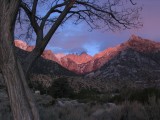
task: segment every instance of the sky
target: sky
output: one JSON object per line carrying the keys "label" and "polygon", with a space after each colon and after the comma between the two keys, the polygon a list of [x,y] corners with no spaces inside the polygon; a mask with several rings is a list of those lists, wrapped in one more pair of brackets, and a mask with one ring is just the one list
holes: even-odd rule
{"label": "sky", "polygon": [[140,37],[158,41],[160,42],[160,0],[132,0],[135,2],[140,6],[144,7],[141,13],[140,12],[141,16],[143,25],[144,26],[139,29],[135,29],[118,31],[114,32],[108,31],[98,30],[94,30],[90,33],[89,28],[85,23],[82,23],[78,25],[73,25],[72,22],[68,22],[56,32],[57,33],[53,36],[46,49],[50,49],[55,53],[67,53],[65,54],[72,53],[79,53],[84,51],[93,56],[93,55],[110,47],[113,47],[128,40],[131,35],[134,34],[140,36]]}

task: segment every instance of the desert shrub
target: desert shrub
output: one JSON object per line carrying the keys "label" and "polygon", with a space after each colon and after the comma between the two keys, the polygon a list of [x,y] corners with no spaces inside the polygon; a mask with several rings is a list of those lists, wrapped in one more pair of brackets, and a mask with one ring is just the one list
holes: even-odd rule
{"label": "desert shrub", "polygon": [[33,74],[32,76],[31,74],[30,80],[31,78],[31,83],[28,85],[30,85],[30,89],[31,88],[34,90],[39,90],[41,94],[47,94],[48,88],[52,85],[53,79],[51,76],[44,75],[42,74],[38,74],[40,75]]}
{"label": "desert shrub", "polygon": [[77,106],[67,105],[63,107],[58,106],[43,108],[41,106],[40,111],[40,113],[42,120],[95,120],[93,119],[89,119],[89,110],[92,110],[87,107],[89,106]]}
{"label": "desert shrub", "polygon": [[160,98],[160,90],[155,88],[145,88],[147,89],[140,90],[136,90],[132,91],[130,96],[129,97],[130,102],[131,101],[135,101],[136,100],[143,103],[149,103],[149,98],[153,96],[155,96],[157,101],[158,98]]}
{"label": "desert shrub", "polygon": [[11,108],[10,107],[9,102],[2,101],[2,103],[0,100],[0,120],[13,120],[11,112]]}
{"label": "desert shrub", "polygon": [[121,107],[121,112],[120,110],[121,118],[119,119],[124,120],[148,120],[148,117],[145,109],[143,105],[137,102],[131,102],[133,103],[128,102],[124,102]]}
{"label": "desert shrub", "polygon": [[[43,113],[41,114],[42,120],[81,120],[159,120],[158,118],[160,117],[156,116],[157,119],[149,119],[150,118],[148,113],[147,113],[144,105],[137,102],[124,102],[120,105],[110,105],[109,103],[109,106],[104,104],[97,104],[93,106],[91,106],[88,104],[82,104],[84,105],[77,103],[76,105],[68,104],[62,107],[57,105],[50,107],[40,109],[40,113]],[[155,118],[155,114],[154,117]],[[158,116],[158,113],[157,114]]]}
{"label": "desert shrub", "polygon": [[40,92],[40,94],[46,94],[47,93],[47,89],[43,87],[42,83],[40,83],[36,81],[35,80],[34,85],[32,81],[32,84],[30,85],[33,85],[29,87],[34,90],[39,90]]}
{"label": "desert shrub", "polygon": [[73,90],[70,86],[67,80],[67,78],[63,77],[64,78],[59,78],[54,81],[51,87],[49,87],[48,92],[48,94],[54,97],[55,98],[63,98],[72,96],[73,92]]}
{"label": "desert shrub", "polygon": [[146,110],[149,118],[149,120],[160,120],[160,100],[156,100],[156,98],[157,97],[153,96],[149,98],[149,104],[146,104],[145,107]]}
{"label": "desert shrub", "polygon": [[155,97],[157,101],[160,97],[160,90],[155,88],[146,88],[144,89],[129,89],[121,91],[120,91],[119,95],[117,95],[113,97],[112,97],[110,101],[115,102],[122,102],[127,100],[128,101],[138,101],[144,104],[145,103],[149,103],[149,98],[153,96],[155,96]]}
{"label": "desert shrub", "polygon": [[71,98],[74,99],[80,99],[78,100],[88,102],[93,101],[98,101],[100,97],[100,93],[95,89],[82,89],[77,93],[72,94]]}

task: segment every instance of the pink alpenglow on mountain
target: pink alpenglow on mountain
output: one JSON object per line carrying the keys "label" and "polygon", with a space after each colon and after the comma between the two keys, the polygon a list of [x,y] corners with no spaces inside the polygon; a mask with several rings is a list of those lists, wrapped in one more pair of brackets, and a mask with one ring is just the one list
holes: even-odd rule
{"label": "pink alpenglow on mountain", "polygon": [[19,47],[21,49],[26,50],[28,46],[27,43],[21,40],[15,40],[14,42],[16,47]]}
{"label": "pink alpenglow on mountain", "polygon": [[59,54],[55,54],[55,55],[59,61],[60,61],[62,57],[67,56],[63,53],[57,53]]}
{"label": "pink alpenglow on mountain", "polygon": [[[14,43],[15,41],[15,46],[20,48],[21,49],[25,50],[26,51],[30,52],[36,47],[27,45],[27,43],[21,40],[15,40]],[[59,62],[59,61],[52,51],[50,50],[45,50],[42,54],[42,56],[43,58],[57,62]]]}
{"label": "pink alpenglow on mountain", "polygon": [[31,51],[34,49],[34,46],[30,46],[25,42],[21,40],[14,40],[15,46],[20,48],[21,49],[25,50],[30,52]]}
{"label": "pink alpenglow on mountain", "polygon": [[76,64],[80,64],[85,63],[91,60],[92,58],[92,56],[91,56],[86,53],[83,53],[79,55],[73,54],[69,54],[63,57],[62,59],[70,59],[70,60],[75,62]]}
{"label": "pink alpenglow on mountain", "polygon": [[[153,41],[145,39],[143,39],[140,37],[133,35],[132,35],[129,40],[115,47],[109,48],[101,52],[100,52],[92,57],[86,53],[83,53],[79,55],[74,54],[70,54],[66,55],[62,53],[60,54],[55,54],[50,50],[45,50],[41,56],[47,59],[52,60],[58,63],[69,70],[74,72],[78,74],[83,74],[91,72],[100,68],[110,60],[114,58],[116,56],[121,52],[128,49],[132,49],[136,51],[145,53],[154,52],[160,51],[160,43],[158,42]],[[24,50],[31,51],[34,47],[32,46],[28,46],[25,42],[18,40],[16,40],[15,43],[16,46]]]}
{"label": "pink alpenglow on mountain", "polygon": [[83,58],[82,62],[80,63],[77,58],[77,55],[70,55],[63,57],[61,61],[61,65],[68,69],[77,73],[80,74],[88,73],[98,69],[108,62],[110,60],[116,56],[121,52],[127,49],[132,49],[139,52],[155,52],[160,51],[160,43],[158,42],[153,41],[145,39],[143,39],[140,37],[133,35],[132,35],[128,41],[117,46],[112,48],[109,48],[101,52],[100,52],[91,58],[91,57],[85,61],[85,56],[81,57],[81,59]]}
{"label": "pink alpenglow on mountain", "polygon": [[146,39],[142,39],[142,38],[138,36],[132,35],[129,40],[125,43],[125,47],[126,46],[136,50],[140,52],[156,52],[158,50],[159,52],[160,48],[160,43]]}
{"label": "pink alpenglow on mountain", "polygon": [[46,50],[42,53],[42,57],[46,59],[51,60],[57,62],[59,62],[57,58],[54,53],[50,50]]}

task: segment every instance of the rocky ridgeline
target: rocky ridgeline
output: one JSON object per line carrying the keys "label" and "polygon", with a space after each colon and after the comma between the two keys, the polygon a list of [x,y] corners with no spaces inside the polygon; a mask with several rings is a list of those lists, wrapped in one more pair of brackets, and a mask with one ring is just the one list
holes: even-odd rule
{"label": "rocky ridgeline", "polygon": [[[112,48],[109,48],[99,53],[92,57],[86,53],[83,53],[79,55],[73,54],[63,55],[65,54],[55,54],[50,50],[45,50],[42,55],[43,58],[51,60],[57,62],[57,63],[71,71],[72,71],[78,74],[84,74],[89,73],[96,70],[100,68],[118,55],[124,51],[128,50],[126,49],[131,49],[137,52],[143,53],[146,54],[158,53],[160,50],[160,43],[153,41],[145,39],[143,39],[137,36],[133,35],[132,35],[128,41],[117,46]],[[25,42],[18,40],[16,40],[15,43],[16,46],[24,50],[29,51],[33,50],[34,46],[28,46]]]}
{"label": "rocky ridgeline", "polygon": [[[132,35],[128,41],[117,46],[112,48],[109,48],[97,54],[91,58],[90,56],[89,60],[84,61],[79,64],[74,60],[73,59],[75,55],[68,55],[71,57],[65,57],[61,58],[61,65],[70,70],[75,72],[79,74],[84,74],[89,73],[96,70],[100,68],[111,60],[113,59],[122,52],[127,50],[130,49],[131,49],[138,52],[146,54],[150,54],[154,53],[155,54],[159,52],[160,50],[160,43],[145,39],[143,39],[137,36],[133,35]],[[63,59],[64,58],[66,59]]]}

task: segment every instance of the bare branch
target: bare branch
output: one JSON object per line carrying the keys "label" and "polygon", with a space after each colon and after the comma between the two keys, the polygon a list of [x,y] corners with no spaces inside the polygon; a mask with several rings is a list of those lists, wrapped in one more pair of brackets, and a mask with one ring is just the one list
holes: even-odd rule
{"label": "bare branch", "polygon": [[133,3],[133,1],[131,0],[130,1],[132,5],[136,5],[138,3]]}
{"label": "bare branch", "polygon": [[32,15],[36,16],[36,12],[38,1],[39,0],[34,0],[33,3],[32,11]]}
{"label": "bare branch", "polygon": [[55,12],[55,8],[56,10],[57,8],[65,6],[67,3],[68,2],[64,2],[60,4],[57,4],[50,9],[42,19],[42,22],[40,26],[42,28],[44,28],[45,23],[50,15],[54,12]]}
{"label": "bare branch", "polygon": [[59,26],[65,18],[68,13],[72,7],[73,3],[73,1],[69,1],[71,2],[68,2],[63,11],[60,15],[55,22],[51,27],[49,31],[44,38],[45,41],[49,41],[50,40],[52,36],[55,32]]}
{"label": "bare branch", "polygon": [[[30,21],[30,26],[28,26],[28,31],[26,36],[31,37],[28,35],[33,33],[33,29],[36,34],[36,46],[32,52],[27,56],[26,61],[32,59],[29,63],[25,62],[30,65],[28,65],[26,71],[30,68],[31,64],[41,55],[48,43],[49,42],[59,26],[63,24],[68,20],[73,20],[73,24],[78,24],[82,22],[86,22],[88,26],[89,26],[91,30],[96,29],[101,29],[101,28],[114,31],[115,30],[135,28],[141,26],[141,24],[139,14],[141,8],[136,8],[136,3],[135,3],[131,0],[125,0],[128,1],[133,5],[135,5],[134,8],[130,7],[127,5],[125,6],[124,0],[104,0],[100,2],[100,0],[46,0],[31,0],[34,2],[25,2],[28,0],[23,0],[23,2],[21,2],[21,6],[29,18],[27,19],[26,17],[24,22],[28,23],[28,19]],[[44,7],[44,10],[45,14],[41,14],[43,13],[37,8],[39,8],[38,4]],[[21,19],[21,17],[18,18]],[[73,18],[75,19],[70,19]]]}
{"label": "bare branch", "polygon": [[[33,14],[29,8],[26,3],[22,2],[21,3],[21,7],[23,8],[27,15],[30,20],[32,26],[36,34],[38,34],[38,31],[40,28],[36,20],[37,17],[36,17],[34,13]],[[35,12],[36,10],[36,8],[33,8],[32,11]],[[33,7],[37,6],[36,5],[36,2],[35,5]]]}

